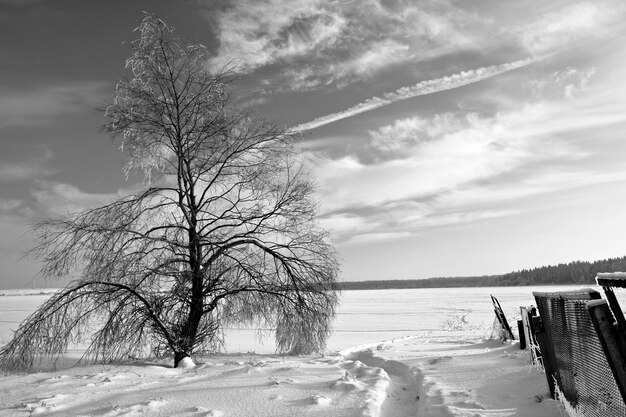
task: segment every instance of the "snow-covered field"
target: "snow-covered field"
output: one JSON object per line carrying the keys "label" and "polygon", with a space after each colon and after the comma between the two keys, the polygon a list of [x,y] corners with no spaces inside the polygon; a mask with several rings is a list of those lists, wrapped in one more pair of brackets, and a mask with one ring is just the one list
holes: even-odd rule
{"label": "snow-covered field", "polygon": [[[189,369],[172,369],[169,363],[146,362],[84,366],[26,375],[0,376],[0,416],[40,415],[63,416],[117,416],[126,415],[179,416],[372,416],[395,417],[412,416],[515,417],[536,416],[553,417],[566,415],[559,404],[549,398],[545,375],[530,364],[529,351],[521,351],[516,343],[503,344],[491,337],[494,316],[489,294],[497,296],[515,332],[520,307],[534,304],[531,292],[571,289],[560,287],[520,287],[350,291],[343,292],[340,308],[326,354],[306,357],[283,357],[275,355],[271,336],[265,337],[261,345],[253,330],[233,328],[227,332],[227,351],[220,355],[198,358],[199,366]],[[0,345],[7,342],[13,329],[49,295],[0,290],[0,327]]]}

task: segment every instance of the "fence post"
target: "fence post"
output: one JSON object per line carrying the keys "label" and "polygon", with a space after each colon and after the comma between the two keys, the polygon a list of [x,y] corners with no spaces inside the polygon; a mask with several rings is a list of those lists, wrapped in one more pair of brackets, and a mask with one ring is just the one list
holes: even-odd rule
{"label": "fence post", "polygon": [[542,319],[540,316],[532,316],[532,322],[536,338],[542,355],[542,361],[551,396],[551,398],[556,399],[555,394],[555,386],[556,360],[555,362],[553,347],[549,344]]}
{"label": "fence post", "polygon": [[620,307],[617,299],[612,288],[608,286],[603,286],[604,292],[612,311],[614,317],[618,326],[618,328],[621,332],[626,331],[626,320]]}
{"label": "fence post", "polygon": [[526,349],[526,344],[527,346],[526,340],[526,336],[524,330],[524,325],[523,320],[519,320],[517,321],[518,333],[519,337],[520,349],[522,350]]}
{"label": "fence post", "polygon": [[618,387],[622,396],[622,400],[626,402],[626,364],[623,352],[625,352],[622,340],[613,323],[613,317],[606,300],[596,300],[587,302],[587,308],[610,367]]}
{"label": "fence post", "polygon": [[529,347],[531,355],[531,363],[540,365],[543,370],[543,361],[542,361],[540,348],[536,339],[532,318],[536,315],[536,308],[531,306],[532,307],[520,307],[520,311],[522,319],[523,325],[523,329],[526,340],[526,344],[528,348]]}

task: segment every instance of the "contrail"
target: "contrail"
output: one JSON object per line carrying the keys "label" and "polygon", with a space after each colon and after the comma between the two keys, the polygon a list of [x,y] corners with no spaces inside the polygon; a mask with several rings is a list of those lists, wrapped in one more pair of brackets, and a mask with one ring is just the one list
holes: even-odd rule
{"label": "contrail", "polygon": [[350,117],[385,106],[395,102],[415,97],[452,89],[477,82],[522,67],[527,66],[537,60],[532,58],[527,59],[515,61],[508,63],[478,68],[434,79],[423,81],[413,85],[400,88],[393,92],[387,93],[381,97],[375,96],[345,110],[316,118],[311,121],[294,126],[289,129],[289,133],[296,133],[310,130]]}

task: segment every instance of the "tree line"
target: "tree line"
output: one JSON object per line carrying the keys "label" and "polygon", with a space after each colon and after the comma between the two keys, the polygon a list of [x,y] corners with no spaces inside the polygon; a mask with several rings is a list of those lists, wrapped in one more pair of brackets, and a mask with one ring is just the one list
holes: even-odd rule
{"label": "tree line", "polygon": [[431,288],[466,287],[511,286],[552,285],[569,284],[594,285],[597,273],[626,271],[626,256],[623,257],[605,259],[592,262],[582,261],[577,261],[555,265],[537,267],[532,269],[526,269],[499,275],[491,275],[460,277],[437,277],[425,279],[393,280],[381,280],[350,282],[341,282],[340,287],[344,290],[384,289]]}

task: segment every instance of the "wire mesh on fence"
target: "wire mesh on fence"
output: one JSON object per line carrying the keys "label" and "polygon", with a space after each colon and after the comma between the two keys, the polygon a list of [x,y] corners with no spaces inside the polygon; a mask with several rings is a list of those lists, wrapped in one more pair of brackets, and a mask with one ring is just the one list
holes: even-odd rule
{"label": "wire mesh on fence", "polygon": [[616,383],[587,310],[586,304],[589,300],[601,298],[597,291],[589,289],[553,293],[533,292],[545,331],[544,346],[540,346],[545,358],[544,364],[548,378],[553,377],[557,386],[556,391],[562,393],[563,398],[580,416],[593,417],[626,416],[626,407]]}

